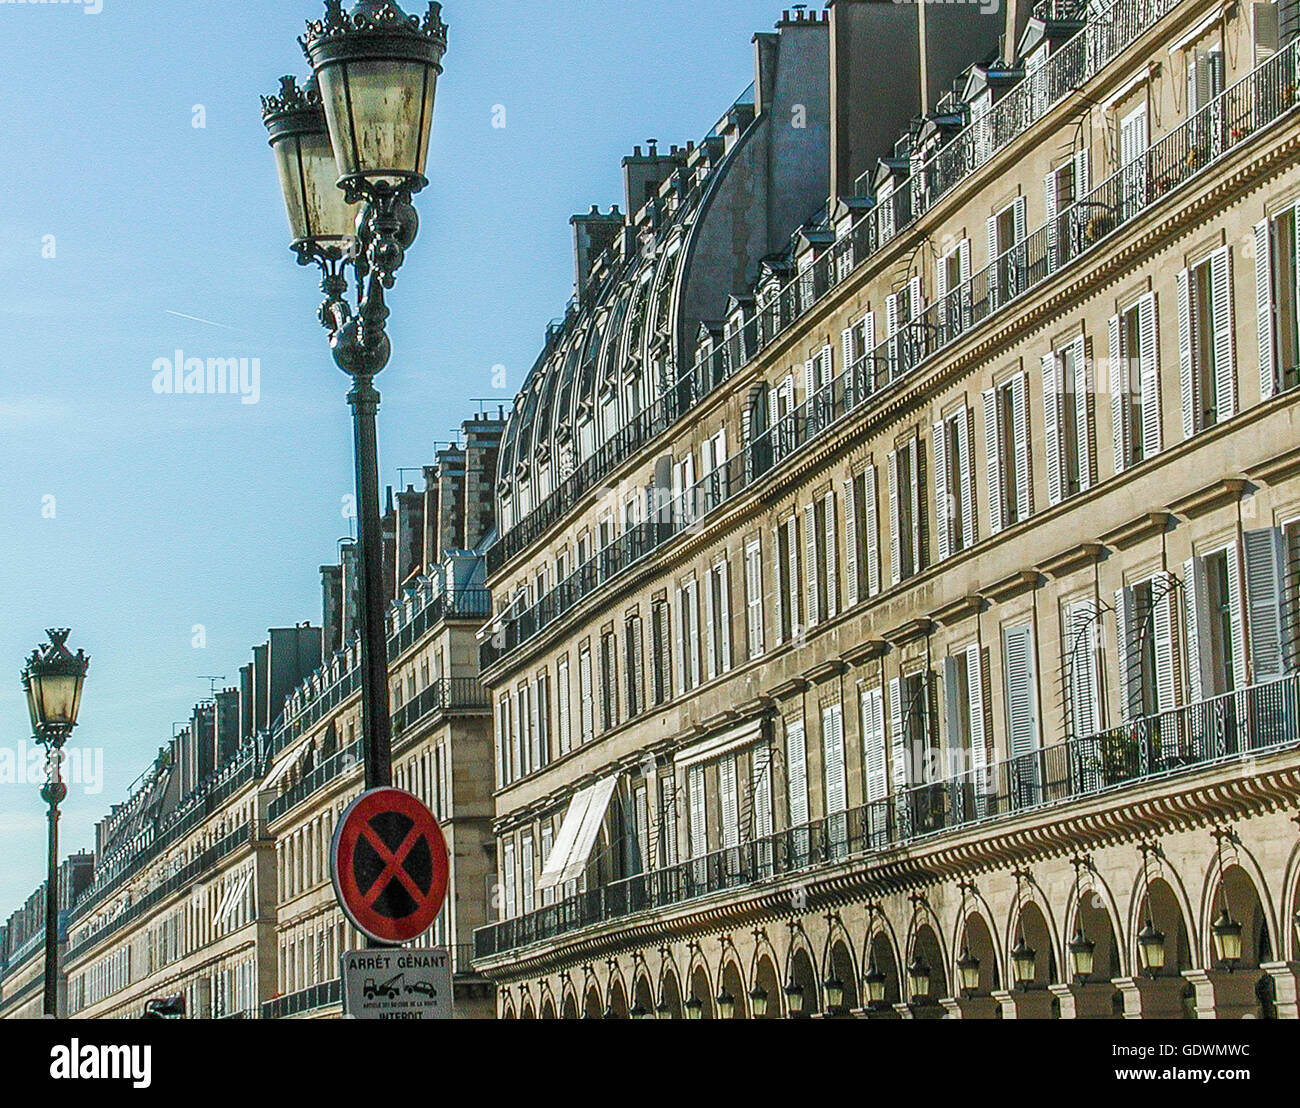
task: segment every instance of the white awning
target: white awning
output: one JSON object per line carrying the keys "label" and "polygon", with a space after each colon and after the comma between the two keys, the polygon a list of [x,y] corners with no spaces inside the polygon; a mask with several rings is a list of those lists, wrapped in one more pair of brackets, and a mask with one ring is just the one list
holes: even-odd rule
{"label": "white awning", "polygon": [[751,746],[761,741],[763,737],[763,722],[761,718],[745,723],[719,735],[711,737],[692,746],[676,756],[674,761],[677,768],[682,769],[716,759]]}
{"label": "white awning", "polygon": [[311,748],[311,744],[304,742],[300,747],[282,760],[271,769],[260,788],[266,789],[275,785],[282,779],[296,766],[303,762]]}
{"label": "white awning", "polygon": [[537,884],[538,889],[547,889],[578,879],[585,870],[617,783],[617,776],[612,776],[576,794],[572,799]]}

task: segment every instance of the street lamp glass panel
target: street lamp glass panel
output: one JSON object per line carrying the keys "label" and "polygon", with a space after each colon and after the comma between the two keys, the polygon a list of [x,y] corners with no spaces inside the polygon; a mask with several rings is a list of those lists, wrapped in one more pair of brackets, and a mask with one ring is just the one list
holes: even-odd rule
{"label": "street lamp glass panel", "polygon": [[734,1018],[736,1002],[735,997],[725,987],[716,999],[719,1014],[719,1018],[726,1020]]}
{"label": "street lamp glass panel", "polygon": [[1234,966],[1241,960],[1243,948],[1243,926],[1232,918],[1226,906],[1213,924],[1212,931],[1216,954],[1219,962]]}
{"label": "street lamp glass panel", "polygon": [[843,1004],[845,991],[843,981],[831,975],[824,983],[828,1011],[835,1011],[841,1008]]}
{"label": "street lamp glass panel", "polygon": [[981,961],[972,955],[968,948],[964,948],[962,955],[957,964],[962,989],[966,992],[971,993],[978,991],[980,984]]}
{"label": "street lamp glass panel", "polygon": [[792,1017],[803,1015],[805,997],[804,990],[801,986],[792,982],[785,990],[789,1012]]}
{"label": "street lamp glass panel", "polygon": [[1036,951],[1027,944],[1022,934],[1012,952],[1013,962],[1017,983],[1023,986],[1032,985],[1036,978]]}
{"label": "street lamp glass panel", "polygon": [[1073,971],[1076,978],[1081,979],[1089,978],[1093,974],[1095,966],[1095,944],[1089,940],[1081,926],[1069,946],[1069,952],[1071,957]]}
{"label": "street lamp glass panel", "polygon": [[760,986],[756,986],[749,994],[754,1018],[761,1019],[767,1016],[769,1000],[769,996],[766,990]]}
{"label": "street lamp glass panel", "polygon": [[1153,976],[1159,974],[1164,967],[1166,955],[1165,944],[1165,934],[1155,928],[1152,920],[1148,919],[1147,923],[1137,938],[1140,958],[1144,972]]}
{"label": "street lamp glass panel", "polygon": [[330,132],[335,137],[338,172],[343,177],[363,175],[371,180],[396,185],[409,176],[425,176],[437,73],[432,67],[419,63],[378,60],[329,65],[320,70],[320,80]]}
{"label": "street lamp glass panel", "polygon": [[925,960],[918,955],[907,969],[911,996],[913,1000],[922,1000],[928,998],[931,986],[931,968]]}
{"label": "street lamp glass panel", "polygon": [[684,1006],[686,1018],[690,1020],[698,1020],[702,1019],[703,1009],[703,1002],[697,997],[692,996]]}
{"label": "street lamp glass panel", "polygon": [[50,642],[32,654],[23,673],[23,681],[27,695],[29,713],[34,733],[39,736],[49,728],[69,730],[77,724],[83,687],[89,661],[83,651],[74,656],[65,646],[67,631],[50,631]]}
{"label": "street lamp glass panel", "polygon": [[887,981],[885,976],[878,968],[873,958],[864,977],[867,1000],[870,1005],[880,1005],[885,1002]]}

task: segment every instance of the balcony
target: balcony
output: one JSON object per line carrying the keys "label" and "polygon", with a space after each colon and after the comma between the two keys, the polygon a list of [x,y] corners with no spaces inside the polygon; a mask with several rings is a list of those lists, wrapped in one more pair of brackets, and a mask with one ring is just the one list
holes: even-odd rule
{"label": "balcony", "polygon": [[1254,755],[1300,746],[1300,674],[1128,724],[1082,739],[1072,739],[1025,756],[908,789],[886,799],[751,842],[585,892],[529,914],[475,931],[475,959],[481,961],[646,911],[657,910],[849,860],[870,866],[872,856],[920,841],[1091,798]]}
{"label": "balcony", "polygon": [[[914,316],[779,423],[760,434],[721,467],[657,511],[653,521],[632,527],[530,608],[506,617],[502,627],[481,648],[481,667],[484,671],[533,639],[592,594],[743,493],[849,416],[898,392],[938,354],[1075,263],[1174,192],[1288,114],[1300,103],[1300,43],[1299,39],[1268,60],[1126,166],[947,295]],[[730,341],[745,341],[743,332]]]}
{"label": "balcony", "polygon": [[332,1007],[342,1007],[342,982],[340,978],[315,985],[288,995],[276,997],[262,1003],[261,1019],[282,1019],[305,1015]]}
{"label": "balcony", "polygon": [[[742,331],[707,353],[651,406],[634,416],[554,492],[500,537],[487,553],[488,573],[494,573],[539,539],[591,489],[762,352],[915,221],[1032,126],[1041,117],[1077,91],[1181,2],[1177,0],[1117,0],[1091,13],[1088,23],[1049,57],[1042,68],[1006,93],[990,110],[921,162],[916,171],[861,219],[847,237],[819,257],[809,272],[800,275],[764,304]],[[1052,0],[1039,14],[1068,21],[1085,15],[1087,6],[1079,0]]]}

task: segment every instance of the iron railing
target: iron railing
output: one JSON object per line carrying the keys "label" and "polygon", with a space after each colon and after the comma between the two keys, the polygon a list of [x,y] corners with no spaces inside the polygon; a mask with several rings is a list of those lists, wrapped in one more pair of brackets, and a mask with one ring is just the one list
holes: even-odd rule
{"label": "iron railing", "polygon": [[650,507],[651,520],[631,527],[526,610],[506,614],[481,646],[480,664],[484,670],[531,640],[589,596],[687,530],[698,528],[705,516],[749,488],[850,413],[894,390],[939,352],[1052,277],[1224,155],[1297,106],[1299,40],[1266,61],[1177,128],[1163,136],[1135,160],[936,302],[924,308],[776,425],[759,433],[737,454],[690,489]]}
{"label": "iron railing", "polygon": [[849,859],[862,858],[926,838],[1068,802],[1230,760],[1300,744],[1300,674],[1129,723],[1081,740],[1070,740],[980,769],[968,770],[825,819],[584,892],[528,914],[476,930],[475,957],[480,960],[643,911],[659,909]]}
{"label": "iron railing", "polygon": [[810,267],[764,301],[742,330],[702,356],[654,404],[631,418],[551,494],[505,532],[487,552],[488,573],[494,573],[539,539],[590,489],[763,351],[828,294],[940,200],[1032,126],[1035,121],[1081,87],[1182,1],[1178,0],[1117,0],[1089,14],[1074,0],[1061,0],[1062,19],[1088,17],[1088,22],[1048,58],[1044,65],[1007,91],[986,113],[969,123],[947,143],[913,158],[915,170],[872,207],[842,240],[822,253]]}
{"label": "iron railing", "polygon": [[261,1019],[283,1019],[331,1007],[342,1006],[342,979],[335,979],[330,981],[317,984],[290,994],[273,998],[262,1003]]}

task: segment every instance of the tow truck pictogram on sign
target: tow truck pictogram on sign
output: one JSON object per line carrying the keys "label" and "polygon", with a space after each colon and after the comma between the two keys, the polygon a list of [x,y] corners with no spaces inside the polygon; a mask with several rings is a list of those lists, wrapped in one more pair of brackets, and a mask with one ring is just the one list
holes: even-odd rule
{"label": "tow truck pictogram on sign", "polygon": [[331,850],[331,871],[336,894],[347,917],[363,933],[376,941],[394,944],[408,943],[425,932],[435,922],[446,898],[449,868],[446,844],[436,818],[417,797],[395,788],[381,788],[365,793],[350,806],[338,824]]}

